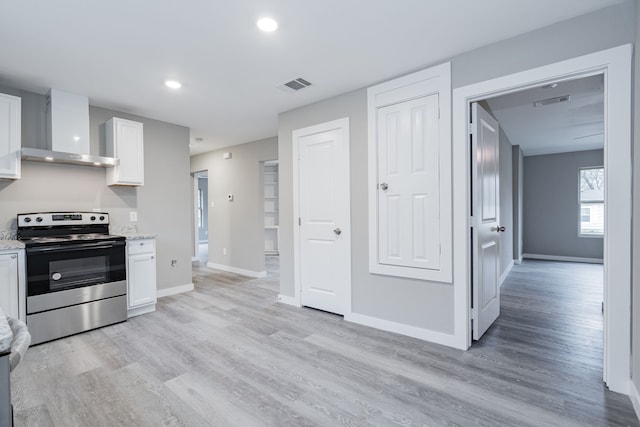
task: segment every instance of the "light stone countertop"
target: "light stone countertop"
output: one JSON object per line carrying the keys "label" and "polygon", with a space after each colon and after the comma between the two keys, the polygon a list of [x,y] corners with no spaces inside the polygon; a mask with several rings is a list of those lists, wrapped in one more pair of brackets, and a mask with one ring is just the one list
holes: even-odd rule
{"label": "light stone countertop", "polygon": [[10,353],[13,339],[13,334],[10,326],[2,308],[0,308],[0,354]]}
{"label": "light stone countertop", "polygon": [[0,251],[5,250],[24,249],[25,247],[24,243],[17,240],[0,240]]}
{"label": "light stone countertop", "polygon": [[136,240],[151,239],[155,239],[157,236],[157,234],[136,233],[120,233],[119,235],[126,237],[127,240]]}

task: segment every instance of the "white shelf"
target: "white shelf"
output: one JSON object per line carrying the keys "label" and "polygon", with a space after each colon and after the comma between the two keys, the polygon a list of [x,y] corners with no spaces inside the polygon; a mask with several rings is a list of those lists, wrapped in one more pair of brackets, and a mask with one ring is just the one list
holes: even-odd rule
{"label": "white shelf", "polygon": [[278,164],[269,163],[265,164],[264,175],[264,223],[264,250],[266,255],[278,255],[279,225],[279,218],[278,205],[279,195],[278,172]]}

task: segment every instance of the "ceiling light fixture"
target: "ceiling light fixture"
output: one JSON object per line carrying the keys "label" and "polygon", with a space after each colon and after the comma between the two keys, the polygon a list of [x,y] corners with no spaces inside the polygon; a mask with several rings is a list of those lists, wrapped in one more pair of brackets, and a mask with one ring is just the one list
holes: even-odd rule
{"label": "ceiling light fixture", "polygon": [[275,31],[278,27],[278,24],[274,19],[270,18],[262,18],[257,21],[257,27],[261,30],[265,32],[271,32]]}
{"label": "ceiling light fixture", "polygon": [[177,89],[181,88],[182,84],[179,82],[171,80],[164,81],[166,86],[173,89]]}

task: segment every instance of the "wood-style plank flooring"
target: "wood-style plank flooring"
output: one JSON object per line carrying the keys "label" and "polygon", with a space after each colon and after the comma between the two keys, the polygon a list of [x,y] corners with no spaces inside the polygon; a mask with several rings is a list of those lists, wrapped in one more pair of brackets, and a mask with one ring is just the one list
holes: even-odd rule
{"label": "wood-style plank flooring", "polygon": [[[199,266],[194,267],[195,291],[160,299],[157,311],[119,324],[31,348],[12,376],[16,426],[443,426],[575,426],[640,425],[626,396],[607,391],[602,382],[602,316],[600,311],[602,267],[595,265],[528,261],[514,268],[502,290],[502,315],[481,341],[465,352],[345,322],[341,317],[306,308],[300,309],[277,303],[278,275],[272,272],[264,279],[252,279]],[[268,269],[277,270],[277,257],[269,257]]]}

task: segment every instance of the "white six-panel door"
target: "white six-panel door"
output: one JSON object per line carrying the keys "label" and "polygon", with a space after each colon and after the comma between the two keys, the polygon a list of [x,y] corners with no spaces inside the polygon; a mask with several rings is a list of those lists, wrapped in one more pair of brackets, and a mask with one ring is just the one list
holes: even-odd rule
{"label": "white six-panel door", "polygon": [[473,271],[472,275],[473,283],[473,339],[478,340],[494,322],[500,314],[499,265],[499,234],[501,230],[499,219],[500,204],[499,195],[499,129],[497,121],[477,103],[472,103],[472,138],[471,151],[472,155],[473,241]]}
{"label": "white six-panel door", "polygon": [[294,131],[293,139],[298,155],[298,193],[299,279],[302,305],[344,315],[348,307],[351,277],[349,170],[349,134],[348,119],[340,120]]}
{"label": "white six-panel door", "polygon": [[378,185],[379,205],[378,228],[378,259],[381,264],[394,265],[436,270],[440,268],[440,212],[439,151],[439,95],[435,94],[395,104],[378,109]]}

